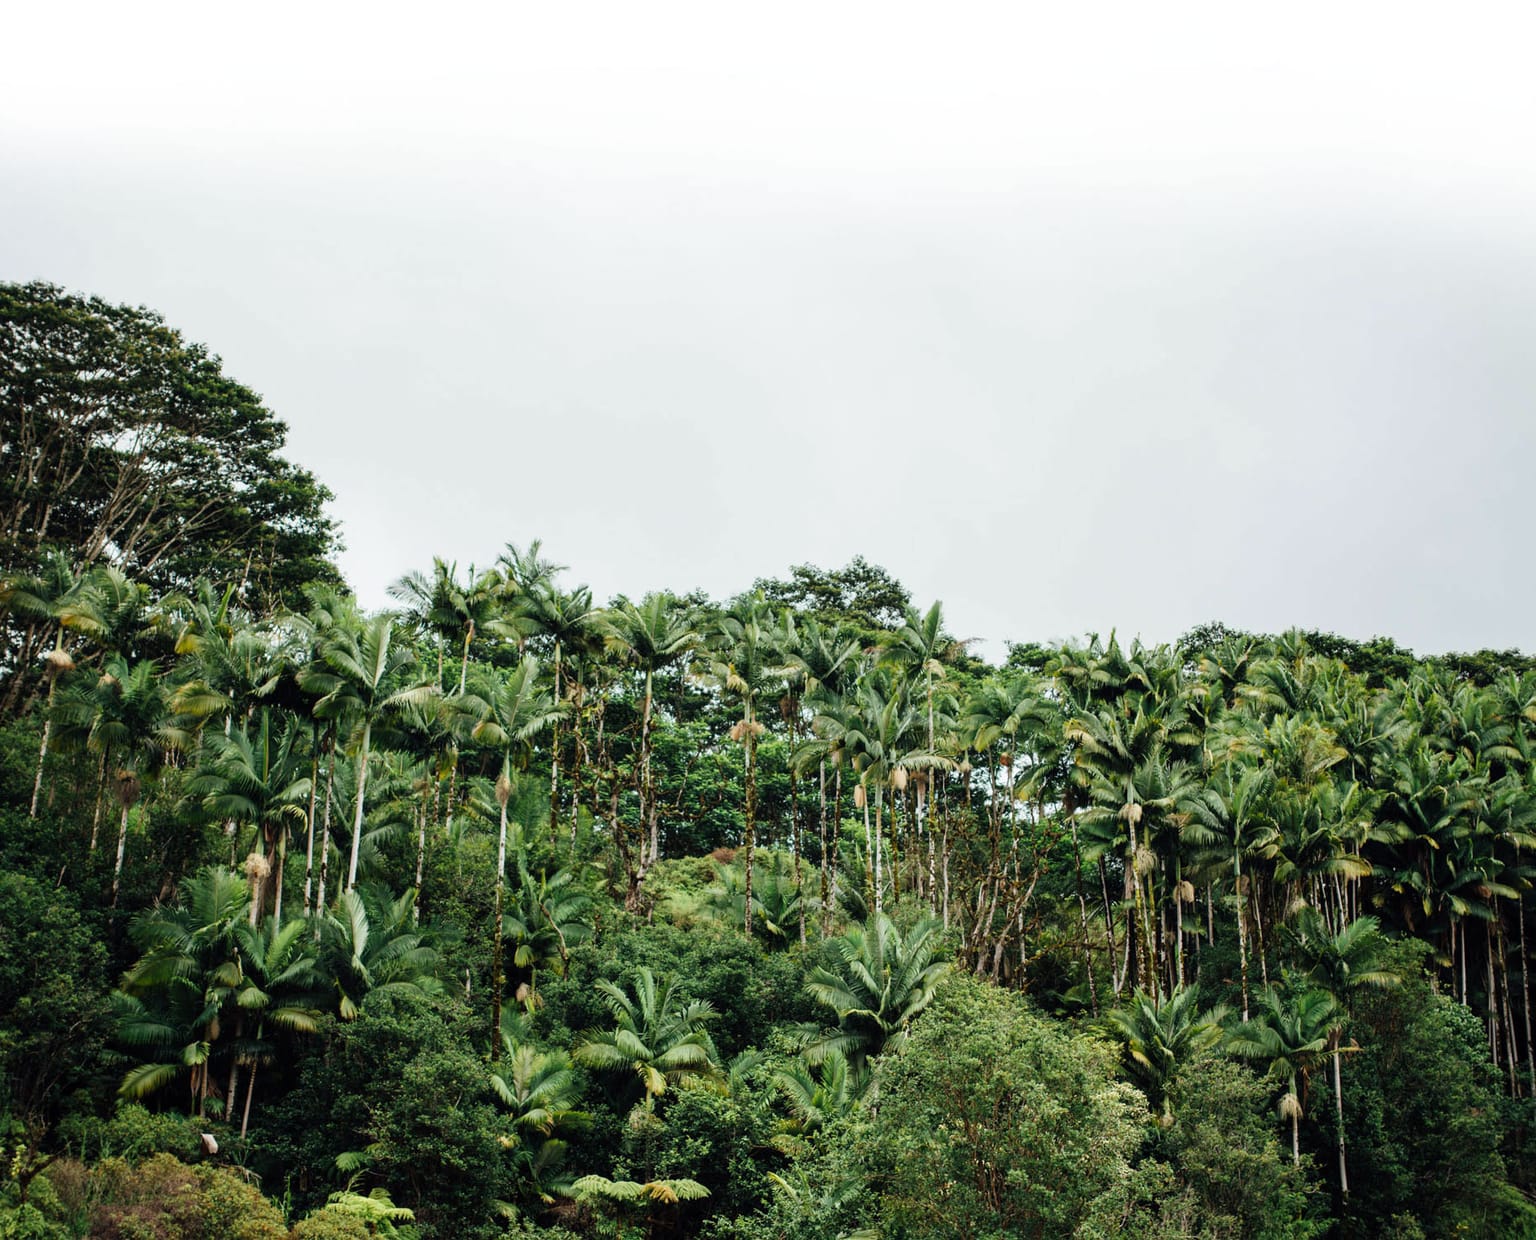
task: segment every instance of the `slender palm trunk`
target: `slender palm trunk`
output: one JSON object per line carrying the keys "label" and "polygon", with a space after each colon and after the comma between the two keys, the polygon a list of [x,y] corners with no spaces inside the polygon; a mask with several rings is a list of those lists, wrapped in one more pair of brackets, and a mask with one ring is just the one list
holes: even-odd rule
{"label": "slender palm trunk", "polygon": [[500,1028],[503,994],[505,982],[503,971],[503,909],[507,824],[506,801],[502,799],[500,810],[493,943],[491,1062],[499,1061],[501,1047]]}
{"label": "slender palm trunk", "polygon": [[829,895],[827,846],[827,792],[825,762],[824,758],[819,762],[818,783],[820,848],[819,891],[822,910],[822,933],[826,935]]}
{"label": "slender palm trunk", "polygon": [[1248,1022],[1250,1013],[1248,962],[1246,942],[1246,896],[1243,889],[1243,877],[1241,869],[1241,851],[1234,853],[1235,875],[1235,885],[1237,893],[1237,913],[1242,1005],[1242,1019],[1244,1023]]}
{"label": "slender palm trunk", "polygon": [[333,738],[328,764],[325,798],[322,813],[321,852],[318,887],[313,912],[317,914],[325,910],[328,880],[330,841],[330,816],[334,797],[335,747]]}
{"label": "slender palm trunk", "polygon": [[[417,805],[416,811],[418,830],[417,853],[415,872],[415,887],[419,897],[423,879],[426,838],[426,813],[424,805]],[[420,908],[419,901],[413,903],[413,920],[419,923],[419,912]]]}
{"label": "slender palm trunk", "polygon": [[449,759],[449,780],[444,805],[444,838],[449,840],[452,836],[454,814],[457,790],[456,783],[458,756],[456,749],[451,749]]}
{"label": "slender palm trunk", "polygon": [[[560,731],[558,717],[551,727],[551,756],[549,808],[550,838],[552,847],[556,845],[559,814]],[[558,707],[561,700],[561,643],[557,638],[554,649],[554,701]]]}
{"label": "slender palm trunk", "polygon": [[1183,913],[1183,896],[1182,859],[1175,855],[1175,954],[1174,958],[1175,972],[1174,988],[1183,985],[1185,980]]}
{"label": "slender palm trunk", "polygon": [[868,789],[862,783],[855,789],[856,799],[861,792],[865,841],[865,875],[866,913],[876,907],[877,896],[876,889],[874,840],[871,822]]}
{"label": "slender palm trunk", "polygon": [[122,803],[113,878],[111,886],[110,907],[115,909],[118,902],[121,878],[124,863],[130,806],[126,800]]}
{"label": "slender palm trunk", "polygon": [[246,1138],[258,1065],[257,1061],[253,1060],[251,1065],[247,1083],[245,1101],[242,1114],[240,1138],[243,1142]]}
{"label": "slender palm trunk", "polygon": [[756,736],[750,709],[747,714],[745,789],[745,835],[746,853],[745,876],[745,909],[744,913],[745,931],[749,939],[752,934],[752,909],[753,871],[755,851],[755,826],[757,795],[756,776]]}
{"label": "slender palm trunk", "polygon": [[642,827],[649,831],[649,863],[653,865],[659,858],[659,816],[655,809],[651,778],[651,760],[650,747],[653,704],[653,670],[648,666],[646,670],[641,733],[641,773],[640,786]]}
{"label": "slender palm trunk", "polygon": [[828,864],[827,853],[831,849],[830,868],[830,884],[829,893],[823,911],[823,937],[830,933],[832,911],[837,902],[840,873],[840,851],[838,843],[841,833],[841,763],[834,768],[834,790],[831,822],[833,833],[831,840],[825,840],[823,849],[824,865]]}
{"label": "slender palm trunk", "polygon": [[797,727],[799,708],[797,701],[790,719],[790,784],[792,852],[794,865],[796,898],[799,916],[799,941],[803,946],[806,941],[805,920],[800,843],[800,828],[798,806],[798,774],[793,761],[795,747],[797,740]]}
{"label": "slender palm trunk", "polygon": [[1089,943],[1089,925],[1086,910],[1086,901],[1082,883],[1081,864],[1075,810],[1069,816],[1075,867],[1075,883],[1080,912],[1080,929],[1082,937],[1082,953],[1089,989],[1091,1008],[1094,1018],[1098,1017],[1096,986]]}
{"label": "slender palm trunk", "polygon": [[357,802],[355,808],[347,886],[348,891],[355,889],[360,847],[361,834],[364,816],[367,769],[371,736],[371,718],[365,722],[360,750],[357,786]]}
{"label": "slender palm trunk", "polygon": [[319,782],[318,777],[319,771],[320,745],[316,743],[312,764],[311,788],[307,816],[306,864],[304,890],[304,911],[306,916],[310,914],[313,885],[313,863],[315,814]]}
{"label": "slender palm trunk", "polygon": [[941,872],[942,894],[942,925],[947,932],[950,925],[950,903],[951,899],[950,872],[951,847],[950,840],[950,821],[947,800],[942,794],[945,785],[940,786],[941,795],[938,801],[938,813],[941,823]]}
{"label": "slender palm trunk", "polygon": [[874,909],[877,920],[883,909],[882,841],[883,833],[883,790],[880,784],[876,784],[875,803],[875,819],[873,845],[874,849],[873,865],[874,901]]}
{"label": "slender palm trunk", "polygon": [[1528,958],[1526,944],[1526,920],[1523,908],[1523,896],[1517,902],[1520,927],[1520,967],[1522,982],[1522,1005],[1525,1039],[1525,1045],[1532,1096],[1536,1096],[1536,1052],[1532,1043],[1531,994],[1528,972]]}
{"label": "slender palm trunk", "polygon": [[108,750],[104,749],[99,758],[91,833],[88,851],[90,856],[94,856],[98,846],[100,828],[104,799]]}
{"label": "slender palm trunk", "polygon": [[280,827],[277,843],[277,860],[273,877],[273,914],[276,925],[280,927],[282,920],[283,893],[288,834],[286,824]]}
{"label": "slender palm trunk", "polygon": [[1336,1033],[1334,1039],[1332,1071],[1336,1106],[1338,1163],[1342,1197],[1348,1199],[1349,1189],[1346,1158],[1344,1113],[1342,1101],[1341,1056],[1338,1043],[1340,1035]]}
{"label": "slender palm trunk", "polygon": [[1107,882],[1107,868],[1101,855],[1097,866],[1100,879],[1102,908],[1106,927],[1107,951],[1111,975],[1112,991],[1118,1001],[1123,984],[1123,976],[1116,962],[1117,946],[1112,907]]}
{"label": "slender palm trunk", "polygon": [[36,771],[30,804],[29,817],[36,819],[43,778],[44,767],[50,744],[53,702],[58,675],[51,674],[49,680],[49,691]]}

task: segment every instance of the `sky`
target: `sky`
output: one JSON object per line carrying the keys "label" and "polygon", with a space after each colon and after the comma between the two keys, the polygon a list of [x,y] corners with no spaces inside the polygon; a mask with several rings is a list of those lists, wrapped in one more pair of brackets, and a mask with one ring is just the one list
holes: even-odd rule
{"label": "sky", "polygon": [[728,595],[801,562],[837,567],[858,554],[884,566],[982,651],[1100,631],[1162,642],[1212,618],[1255,631],[1314,626],[1357,637],[1388,634],[1419,651],[1536,646],[1530,484],[1536,452],[1536,96],[1527,65],[1536,22],[1515,5],[667,4],[636,5],[32,5],[10,11],[0,123],[0,274],[148,306],[213,351],[290,426],[289,454],[335,491],[346,576],[367,605],[385,605],[388,582],[441,556],[466,568],[535,538],[601,599],[660,588]]}

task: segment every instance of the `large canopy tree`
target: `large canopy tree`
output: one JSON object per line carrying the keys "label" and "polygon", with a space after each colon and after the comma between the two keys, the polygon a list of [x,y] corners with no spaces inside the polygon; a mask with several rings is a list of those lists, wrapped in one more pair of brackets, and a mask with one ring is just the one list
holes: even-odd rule
{"label": "large canopy tree", "polygon": [[172,328],[152,311],[74,295],[46,283],[0,284],[0,422],[8,428],[0,455],[0,571],[14,571],[48,547],[62,549],[78,564],[112,562],[160,588],[188,586],[199,574],[240,583],[260,606],[296,598],[303,583],[337,577],[330,560],[336,532],[323,507],[331,494],[308,472],[283,459],[286,428],[253,391],[224,375],[219,359]]}

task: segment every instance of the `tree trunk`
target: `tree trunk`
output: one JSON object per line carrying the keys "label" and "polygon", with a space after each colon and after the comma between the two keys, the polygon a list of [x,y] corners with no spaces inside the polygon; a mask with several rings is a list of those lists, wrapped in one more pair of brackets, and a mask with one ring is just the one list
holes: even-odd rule
{"label": "tree trunk", "polygon": [[1336,1105],[1338,1162],[1342,1197],[1347,1199],[1349,1195],[1349,1186],[1347,1172],[1345,1140],[1345,1128],[1342,1098],[1341,1067],[1337,1034],[1335,1040],[1332,1069]]}
{"label": "tree trunk", "polygon": [[505,800],[501,803],[498,845],[498,855],[495,897],[495,916],[493,941],[491,1061],[499,1062],[501,1049],[500,1026],[505,981],[503,973],[503,909],[507,822],[506,805]]}
{"label": "tree trunk", "polygon": [[876,784],[875,807],[873,876],[874,888],[874,911],[877,921],[883,910],[882,842],[883,838],[883,788]]}
{"label": "tree trunk", "polygon": [[1245,1024],[1249,1019],[1249,995],[1248,962],[1246,946],[1246,894],[1243,889],[1243,878],[1241,870],[1240,853],[1235,855],[1235,883],[1237,895],[1237,910],[1242,1006],[1242,1019]]}
{"label": "tree trunk", "polygon": [[319,782],[318,777],[319,771],[320,747],[317,737],[312,763],[311,789],[307,817],[306,865],[304,891],[304,911],[306,916],[310,915],[313,890],[313,861],[315,814]]}
{"label": "tree trunk", "polygon": [[248,1123],[251,1110],[254,1087],[257,1071],[259,1065],[257,1061],[253,1060],[247,1082],[246,1095],[242,1115],[240,1134],[240,1139],[244,1141],[247,1135]]}
{"label": "tree trunk", "polygon": [[800,705],[796,701],[790,720],[790,782],[792,854],[795,874],[795,887],[799,918],[799,942],[804,946],[806,939],[798,806],[798,773],[794,764],[794,751],[797,739],[797,725]]}
{"label": "tree trunk", "polygon": [[1107,937],[1107,956],[1110,965],[1112,989],[1117,1001],[1124,983],[1119,967],[1116,963],[1117,943],[1114,927],[1112,907],[1107,884],[1107,868],[1101,855],[1097,866],[1101,885],[1101,898]]}
{"label": "tree trunk", "polygon": [[1082,951],[1089,990],[1092,1014],[1096,1020],[1098,1015],[1096,984],[1089,945],[1089,924],[1086,912],[1086,901],[1083,889],[1081,870],[1081,861],[1076,823],[1076,814],[1074,810],[1069,816],[1070,827],[1074,854],[1076,891],[1080,912],[1080,927],[1082,938]]}
{"label": "tree trunk", "polygon": [[749,939],[752,935],[752,910],[753,868],[755,852],[756,778],[756,735],[750,710],[748,710],[746,736],[745,801],[744,811],[746,856],[745,871],[745,908],[744,913],[745,933]]}
{"label": "tree trunk", "polygon": [[413,903],[413,922],[419,923],[420,908],[419,897],[423,879],[426,836],[426,817],[425,806],[418,804],[416,810],[418,829],[417,854],[415,872],[415,888],[418,894],[418,900]]}
{"label": "tree trunk", "polygon": [[[549,813],[551,847],[556,846],[559,814],[559,793],[560,739],[559,720],[556,716],[551,728],[551,760]],[[554,701],[557,708],[561,701],[561,643],[557,638],[554,648]]]}
{"label": "tree trunk", "polygon": [[360,843],[364,814],[368,759],[371,735],[371,718],[365,723],[360,750],[357,786],[357,803],[355,808],[347,886],[348,891],[355,889],[360,847]]}
{"label": "tree trunk", "polygon": [[827,795],[825,759],[819,761],[818,785],[820,856],[819,875],[819,894],[822,911],[822,931],[824,937],[827,932],[827,913],[829,897],[827,849],[828,845],[827,828]]}
{"label": "tree trunk", "polygon": [[1522,1002],[1524,1029],[1526,1040],[1525,1046],[1532,1096],[1536,1098],[1536,1054],[1532,1045],[1531,992],[1528,974],[1528,958],[1526,946],[1526,923],[1522,896],[1517,903],[1520,922],[1520,959],[1522,982]]}
{"label": "tree trunk", "polygon": [[45,761],[48,753],[51,733],[52,712],[56,685],[58,678],[56,674],[50,674],[45,718],[29,812],[29,817],[35,819],[42,785]]}
{"label": "tree trunk", "polygon": [[322,913],[326,906],[330,838],[329,827],[334,790],[335,747],[333,740],[329,757],[325,799],[322,814],[321,854],[319,880],[314,909],[315,914]]}
{"label": "tree trunk", "polygon": [[273,912],[275,924],[280,928],[282,920],[283,890],[287,847],[287,828],[285,823],[280,829],[277,841],[277,861],[273,876]]}
{"label": "tree trunk", "polygon": [[648,667],[646,671],[642,716],[641,738],[640,821],[649,834],[649,854],[650,864],[654,864],[659,858],[659,816],[656,811],[651,780],[650,736],[653,707],[653,670]]}
{"label": "tree trunk", "polygon": [[99,758],[91,833],[88,851],[93,858],[98,846],[99,834],[105,790],[107,760],[109,751],[104,749]]}
{"label": "tree trunk", "polygon": [[121,877],[124,864],[130,806],[126,801],[122,804],[113,879],[111,886],[110,908],[116,909],[118,901]]}

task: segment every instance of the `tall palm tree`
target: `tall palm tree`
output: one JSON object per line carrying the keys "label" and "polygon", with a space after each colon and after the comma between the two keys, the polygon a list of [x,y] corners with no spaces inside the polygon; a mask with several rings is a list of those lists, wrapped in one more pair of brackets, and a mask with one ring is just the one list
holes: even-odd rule
{"label": "tall palm tree", "polygon": [[1281,993],[1271,987],[1263,993],[1259,1012],[1253,1020],[1233,1027],[1227,1044],[1233,1053],[1265,1063],[1269,1074],[1285,1088],[1280,1101],[1280,1114],[1291,1123],[1293,1163],[1299,1166],[1299,1121],[1305,1112],[1311,1078],[1326,1057],[1337,1054],[1332,1035],[1338,1016],[1338,1006],[1332,996],[1321,990]]}
{"label": "tall palm tree", "polygon": [[[327,707],[321,714],[316,711],[328,692],[313,689],[307,673],[311,668],[323,667],[319,653],[334,631],[359,628],[362,622],[353,599],[329,586],[312,585],[304,591],[308,606],[305,614],[285,616],[284,623],[294,630],[303,650],[303,661],[294,678],[303,695],[311,729],[311,771],[312,793],[308,809],[304,905],[306,916],[324,908],[328,874],[331,810],[341,715]],[[316,877],[314,851],[318,817],[321,853],[318,890],[314,885]],[[320,763],[323,756],[326,769],[321,794]]]}
{"label": "tall palm tree", "polygon": [[290,718],[274,723],[271,710],[262,709],[253,727],[245,725],[227,737],[217,733],[209,737],[187,789],[202,798],[204,809],[223,820],[255,826],[256,836],[247,871],[251,883],[250,924],[255,927],[262,918],[269,886],[273,893],[274,921],[281,923],[284,868],[291,828],[307,823],[305,804],[313,787],[304,769],[309,763],[297,747],[299,728]]}
{"label": "tall palm tree", "polygon": [[439,654],[438,683],[442,689],[444,643],[451,640],[460,644],[461,669],[458,688],[461,694],[465,691],[470,647],[476,636],[487,630],[500,614],[502,581],[496,572],[476,573],[472,564],[464,581],[459,579],[456,565],[435,557],[431,577],[418,571],[409,572],[388,588],[388,594],[407,605],[407,620],[416,628],[437,637]]}
{"label": "tall palm tree", "polygon": [[708,683],[739,705],[740,717],[730,730],[730,738],[743,746],[745,761],[743,842],[745,850],[745,887],[744,930],[750,938],[752,931],[752,870],[756,845],[757,786],[756,767],[758,739],[766,729],[758,717],[759,703],[778,667],[764,598],[759,594],[744,600],[719,620],[711,644],[705,652],[705,677]]}
{"label": "tall palm tree", "polygon": [[[495,682],[480,700],[480,719],[471,734],[476,741],[501,751],[501,764],[494,791],[500,810],[497,859],[493,960],[492,1038],[498,1038],[505,978],[502,971],[504,892],[507,844],[507,806],[514,790],[516,774],[514,758],[520,755],[525,761],[533,740],[542,732],[555,728],[563,709],[541,685],[537,658],[528,654],[504,679]],[[492,1041],[493,1058],[500,1052],[499,1042]]]}
{"label": "tall palm tree", "polygon": [[[256,1020],[255,1032],[237,1047],[237,1055],[249,1067],[239,1138],[246,1138],[258,1068],[275,1060],[278,1048],[267,1036],[267,1028],[310,1036],[318,1032],[320,1012],[314,1004],[318,983],[317,962],[312,952],[313,942],[304,920],[292,921],[283,926],[275,916],[261,925],[236,925],[235,934],[242,974],[233,999],[243,1017]],[[235,1104],[231,1095],[229,1108]]]}
{"label": "tall palm tree", "polygon": [[233,721],[248,720],[260,704],[271,700],[290,671],[295,651],[292,631],[253,625],[248,617],[230,608],[230,591],[217,600],[205,583],[199,583],[201,589],[190,599],[172,601],[178,612],[175,652],[181,660],[181,678],[171,698],[175,710],[199,722],[223,719],[226,735]]}
{"label": "tall palm tree", "polygon": [[61,699],[57,710],[69,737],[100,757],[103,769],[109,772],[121,811],[111,890],[111,908],[117,905],[125,856],[129,814],[141,795],[144,781],[156,775],[169,754],[187,748],[190,736],[169,710],[160,667],[148,659],[131,664],[113,656],[93,684],[72,687]]}
{"label": "tall palm tree", "polygon": [[1247,920],[1243,860],[1257,846],[1256,825],[1259,821],[1264,799],[1274,779],[1270,769],[1227,761],[1205,785],[1183,800],[1181,807],[1186,817],[1181,829],[1182,837],[1200,849],[1206,849],[1223,864],[1230,862],[1235,891],[1243,1022],[1249,1020],[1249,972],[1246,927]]}
{"label": "tall palm tree", "polygon": [[[554,701],[562,704],[566,696],[563,674],[565,654],[589,649],[602,638],[601,613],[594,605],[590,589],[584,585],[566,593],[550,581],[522,591],[517,600],[517,609],[533,633],[542,637],[550,644]],[[561,760],[559,719],[551,723],[550,826],[552,843],[556,837],[561,808],[559,784]]]}
{"label": "tall palm tree", "polygon": [[818,769],[820,902],[825,935],[832,905],[829,878],[832,851],[828,839],[827,761],[834,761],[834,790],[832,810],[834,823],[840,811],[841,772],[838,765],[839,753],[816,734],[816,720],[827,705],[835,708],[851,688],[855,665],[861,648],[858,640],[836,625],[824,626],[812,616],[798,622],[796,643],[785,654],[791,665],[797,669],[804,686],[804,697],[812,710],[811,733],[793,756],[797,768],[807,769],[813,761]]}
{"label": "tall palm tree", "polygon": [[654,675],[660,670],[687,658],[702,640],[687,610],[672,596],[653,593],[639,605],[627,602],[606,615],[608,646],[628,664],[644,671],[641,719],[639,796],[641,831],[648,833],[648,850],[642,860],[642,867],[656,864],[660,853],[659,818],[651,770]]}
{"label": "tall palm tree", "polygon": [[[52,714],[56,687],[60,677],[74,668],[75,662],[68,649],[68,636],[72,615],[90,604],[85,577],[75,572],[67,556],[60,552],[51,552],[44,558],[40,571],[0,582],[0,613],[9,613],[44,631],[52,627],[54,635],[53,647],[43,652],[48,689],[37,765],[28,816],[36,818],[53,721]],[[18,668],[14,674],[19,678],[22,670]]]}
{"label": "tall palm tree", "polygon": [[[169,907],[156,906],[132,919],[129,933],[143,955],[124,976],[122,987],[114,996],[118,1039],[152,1059],[128,1071],[119,1090],[127,1098],[145,1097],[186,1073],[190,1078],[191,1109],[202,1117],[208,1096],[215,1091],[209,1069],[217,1052],[231,1045],[222,1035],[232,1031],[234,1002],[242,981],[237,931],[246,918],[249,888],[232,870],[209,866],[180,883],[178,903]],[[225,1118],[232,1114],[233,1098],[225,1094]]]}
{"label": "tall palm tree", "polygon": [[894,635],[887,648],[888,656],[911,674],[919,674],[923,677],[927,720],[927,745],[931,751],[935,744],[934,678],[944,676],[946,666],[963,648],[963,644],[948,637],[943,630],[942,602],[935,602],[925,614],[919,614],[915,608],[907,607],[903,626]]}
{"label": "tall palm tree", "polygon": [[393,641],[393,619],[382,614],[363,623],[359,629],[341,623],[330,628],[319,645],[316,660],[300,671],[300,685],[318,698],[314,707],[317,717],[348,721],[355,740],[358,773],[347,890],[355,888],[364,814],[369,755],[373,728],[390,712],[402,704],[427,701],[437,690],[429,683],[415,683],[399,688],[394,687],[414,665],[411,653]]}
{"label": "tall palm tree", "polygon": [[1292,926],[1282,928],[1282,934],[1297,965],[1309,983],[1335,1000],[1336,1018],[1329,1031],[1337,1125],[1336,1136],[1341,1192],[1346,1198],[1349,1193],[1342,1100],[1341,1045],[1346,1009],[1353,996],[1363,988],[1386,988],[1401,984],[1401,975],[1386,966],[1384,957],[1386,941],[1374,916],[1356,919],[1334,935],[1315,908],[1301,908]]}

